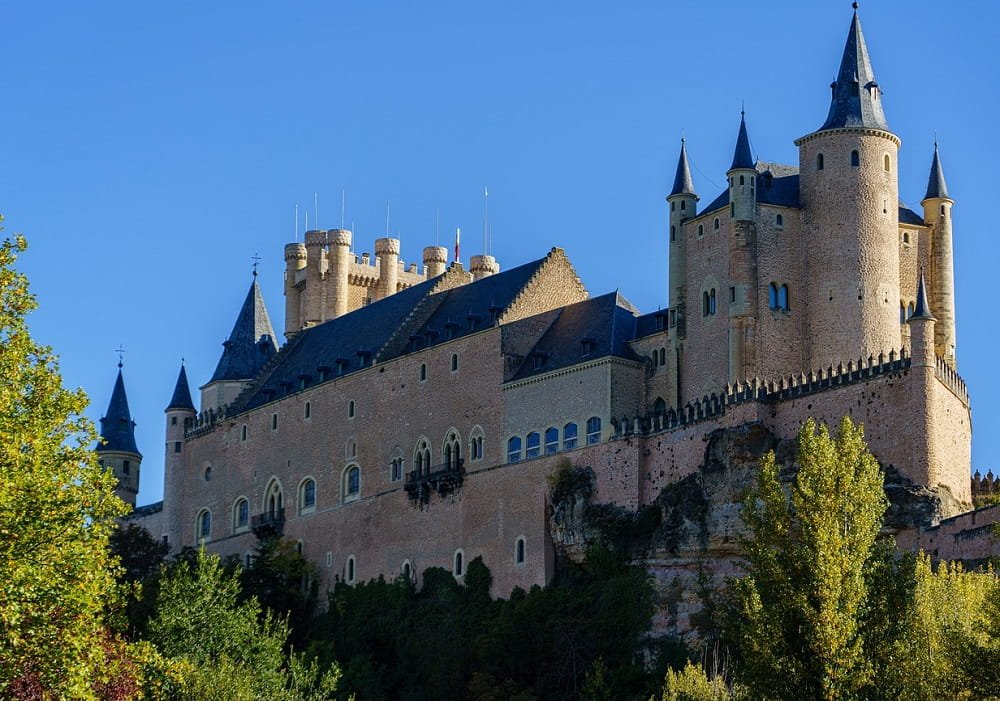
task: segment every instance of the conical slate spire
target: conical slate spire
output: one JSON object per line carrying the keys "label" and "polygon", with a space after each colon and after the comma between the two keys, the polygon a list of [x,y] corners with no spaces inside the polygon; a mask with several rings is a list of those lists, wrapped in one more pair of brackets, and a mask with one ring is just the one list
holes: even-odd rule
{"label": "conical slate spire", "polygon": [[939,155],[938,146],[935,141],[934,151],[927,189],[924,199],[945,198],[949,198],[947,187]]}
{"label": "conical slate spire", "polygon": [[935,320],[930,311],[930,306],[927,299],[923,270],[921,270],[918,285],[916,302],[914,311],[909,320]]}
{"label": "conical slate spire", "polygon": [[729,170],[740,169],[754,169],[754,161],[751,153],[748,135],[745,122],[745,115],[741,110],[741,119],[737,142],[732,163]]}
{"label": "conical slate spire", "polygon": [[100,419],[102,444],[97,447],[97,452],[129,452],[138,454],[134,433],[135,424],[130,413],[121,370],[121,364],[119,369],[109,404],[105,416]]}
{"label": "conical slate spire", "polygon": [[855,9],[836,81],[832,85],[832,99],[827,119],[819,131],[847,127],[862,127],[889,130],[881,104],[881,90],[875,80],[855,3]]}
{"label": "conical slate spire", "polygon": [[694,195],[695,191],[686,153],[685,139],[681,138],[681,148],[674,181],[672,189],[668,197],[680,194]]}
{"label": "conical slate spire", "polygon": [[274,332],[255,275],[230,336],[224,344],[224,350],[210,382],[234,380],[248,380],[253,378],[277,351]]}
{"label": "conical slate spire", "polygon": [[195,411],[190,391],[187,377],[185,367],[182,363],[173,394],[166,410],[166,411],[177,410],[184,410]]}

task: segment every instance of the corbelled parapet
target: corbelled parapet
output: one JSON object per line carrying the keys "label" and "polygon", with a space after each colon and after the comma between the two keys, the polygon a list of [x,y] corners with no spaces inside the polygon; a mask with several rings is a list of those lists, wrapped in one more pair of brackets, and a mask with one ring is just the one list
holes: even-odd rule
{"label": "corbelled parapet", "polygon": [[377,239],[375,243],[375,251],[379,269],[379,277],[374,291],[376,299],[382,299],[398,291],[400,240],[386,237]]}
{"label": "corbelled parapet", "polygon": [[291,338],[302,326],[301,288],[299,284],[306,273],[304,272],[307,265],[307,248],[305,243],[288,243],[284,249],[284,258],[286,265],[284,285],[285,300],[285,328],[284,333],[287,338]]}
{"label": "corbelled parapet", "polygon": [[429,279],[436,277],[445,272],[448,253],[446,247],[436,246],[431,246],[423,248],[423,263],[426,277]]}
{"label": "corbelled parapet", "polygon": [[470,270],[474,280],[479,280],[493,274],[499,273],[499,266],[495,258],[489,255],[473,255],[470,260]]}
{"label": "corbelled parapet", "polygon": [[387,255],[399,255],[400,251],[400,240],[393,238],[380,238],[375,240],[375,248],[376,256]]}

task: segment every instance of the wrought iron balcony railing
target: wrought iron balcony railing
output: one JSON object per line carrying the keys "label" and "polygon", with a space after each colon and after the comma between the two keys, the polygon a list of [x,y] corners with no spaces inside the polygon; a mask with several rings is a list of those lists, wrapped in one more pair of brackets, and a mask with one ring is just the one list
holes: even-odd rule
{"label": "wrought iron balcony railing", "polygon": [[451,462],[433,466],[428,469],[410,471],[406,476],[404,488],[411,499],[423,504],[428,502],[432,492],[437,492],[440,496],[444,496],[455,491],[462,485],[464,474],[464,459],[458,459]]}

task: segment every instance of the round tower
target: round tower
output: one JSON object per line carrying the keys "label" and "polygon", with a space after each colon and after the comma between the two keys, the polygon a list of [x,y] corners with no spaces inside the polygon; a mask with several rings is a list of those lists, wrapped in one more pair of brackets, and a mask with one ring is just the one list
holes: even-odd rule
{"label": "round tower", "polygon": [[432,246],[423,248],[423,262],[426,279],[430,279],[439,276],[445,272],[447,261],[447,248],[439,246]]}
{"label": "round tower", "polygon": [[400,243],[399,239],[391,238],[378,238],[375,243],[375,252],[379,268],[379,278],[375,290],[375,299],[382,299],[395,293],[398,287]]}
{"label": "round tower", "polygon": [[307,267],[307,249],[304,243],[290,243],[284,247],[284,257],[286,265],[284,284],[285,301],[285,329],[284,334],[287,340],[302,328],[301,309],[301,295],[300,288],[297,284],[297,277],[300,271]]}
{"label": "round tower", "polygon": [[182,544],[184,521],[183,513],[185,466],[185,433],[189,424],[193,423],[196,413],[191,396],[185,368],[182,363],[174,391],[165,413],[165,447],[163,500],[164,508],[164,519],[163,528],[168,543],[173,550],[179,550]]}
{"label": "round tower", "polygon": [[925,223],[931,226],[931,241],[930,250],[931,274],[930,307],[936,317],[934,345],[936,353],[956,368],[956,334],[952,226],[952,208],[954,201],[949,197],[936,141],[926,195],[922,201]]}
{"label": "round tower", "polygon": [[757,173],[750,147],[744,112],[741,111],[741,118],[733,160],[727,175],[730,208],[728,276],[729,280],[728,311],[729,324],[728,341],[728,374],[730,383],[740,381],[756,374],[756,327],[758,299],[756,252],[756,231],[754,223],[756,215],[756,185]]}
{"label": "round tower", "polygon": [[142,457],[137,448],[134,433],[135,423],[131,417],[124,385],[121,362],[118,363],[118,372],[109,404],[105,416],[100,419],[100,441],[95,451],[102,466],[113,473],[117,480],[116,495],[131,506],[135,506],[140,480],[140,469]]}
{"label": "round tower", "polygon": [[474,282],[499,272],[499,266],[495,258],[489,255],[475,255],[470,258],[470,269]]}
{"label": "round tower", "polygon": [[333,229],[328,232],[328,241],[329,313],[329,318],[335,318],[345,315],[349,310],[349,278],[350,264],[353,259],[351,253],[352,231],[344,229]]}
{"label": "round tower", "polygon": [[874,77],[858,17],[855,11],[836,82],[832,83],[832,100],[827,119],[819,130],[797,140],[800,162],[800,198],[807,284],[802,292],[806,300],[808,356],[813,369],[900,348],[901,340],[899,320],[899,273],[897,156],[900,139],[888,129],[882,107],[882,93]]}
{"label": "round tower", "polygon": [[727,172],[730,209],[730,216],[733,221],[751,221],[755,218],[756,192],[756,179],[757,173],[750,149],[749,140],[745,120],[745,113],[741,111],[741,119],[737,142],[731,167]]}
{"label": "round tower", "polygon": [[322,284],[327,268],[327,263],[325,251],[327,232],[318,230],[310,230],[305,233],[305,246],[307,251],[306,270],[305,302],[303,306],[303,313],[302,326],[311,326],[324,321],[324,305]]}
{"label": "round tower", "polygon": [[685,141],[682,137],[680,153],[672,189],[667,199],[669,214],[669,301],[671,312],[670,326],[678,336],[684,337],[687,275],[686,235],[683,222],[697,215],[697,203],[699,198],[695,192],[688,162]]}

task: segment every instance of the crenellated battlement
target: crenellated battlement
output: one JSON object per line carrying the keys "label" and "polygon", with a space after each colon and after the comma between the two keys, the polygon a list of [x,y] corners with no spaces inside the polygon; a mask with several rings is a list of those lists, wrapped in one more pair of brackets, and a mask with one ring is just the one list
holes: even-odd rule
{"label": "crenellated battlement", "polygon": [[959,398],[967,407],[969,404],[969,397],[967,387],[965,382],[950,363],[940,356],[936,356],[935,369],[935,376]]}

